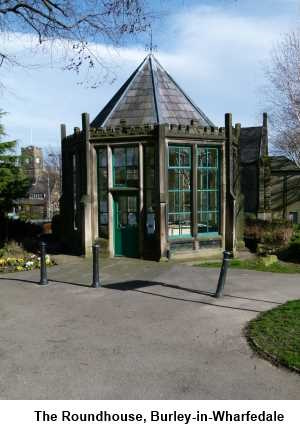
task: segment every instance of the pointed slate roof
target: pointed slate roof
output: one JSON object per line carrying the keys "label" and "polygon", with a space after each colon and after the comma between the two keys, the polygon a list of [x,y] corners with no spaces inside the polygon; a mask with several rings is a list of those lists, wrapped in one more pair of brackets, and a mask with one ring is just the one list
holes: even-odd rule
{"label": "pointed slate roof", "polygon": [[128,126],[137,126],[145,124],[160,124],[165,123],[186,125],[191,124],[191,119],[196,124],[202,126],[213,126],[213,124],[207,117],[192,101],[172,78],[163,68],[153,55],[149,54],[104,108],[91,123],[91,127],[114,127],[120,125],[120,121],[125,121]]}

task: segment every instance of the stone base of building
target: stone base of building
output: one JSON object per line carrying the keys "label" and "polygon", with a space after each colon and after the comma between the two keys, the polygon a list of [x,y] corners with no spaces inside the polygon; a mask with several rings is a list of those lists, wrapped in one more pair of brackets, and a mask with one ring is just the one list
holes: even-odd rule
{"label": "stone base of building", "polygon": [[217,259],[222,258],[223,249],[221,248],[204,248],[206,249],[201,249],[192,251],[180,252],[174,253],[170,255],[170,260],[182,261],[191,260],[216,258]]}

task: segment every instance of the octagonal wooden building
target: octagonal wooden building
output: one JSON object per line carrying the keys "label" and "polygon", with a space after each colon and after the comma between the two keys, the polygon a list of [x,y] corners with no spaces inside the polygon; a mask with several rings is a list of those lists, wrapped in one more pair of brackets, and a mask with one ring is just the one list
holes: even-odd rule
{"label": "octagonal wooden building", "polygon": [[75,128],[72,135],[67,136],[65,124],[61,126],[62,160],[62,186],[61,213],[63,221],[65,245],[86,255],[90,253],[93,242],[98,240],[111,256],[139,257],[149,259],[174,258],[181,256],[211,255],[224,249],[233,250],[236,242],[235,230],[237,218],[236,203],[238,146],[240,125],[232,126],[231,114],[225,114],[225,127],[217,127],[212,122],[183,91],[151,53],[145,59],[91,123],[87,113],[82,114],[82,129]]}

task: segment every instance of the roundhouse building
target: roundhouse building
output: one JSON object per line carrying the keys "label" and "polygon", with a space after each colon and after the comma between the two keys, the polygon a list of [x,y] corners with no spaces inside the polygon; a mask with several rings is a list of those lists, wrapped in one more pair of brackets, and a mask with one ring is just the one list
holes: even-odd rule
{"label": "roundhouse building", "polygon": [[87,113],[82,114],[82,129],[74,128],[74,134],[67,136],[65,124],[61,126],[62,157],[62,187],[61,212],[64,223],[64,237],[67,244],[85,254],[90,254],[93,242],[99,240],[111,256],[124,256],[151,259],[172,258],[202,254],[209,255],[225,249],[234,250],[236,243],[236,226],[238,219],[239,166],[238,159],[238,148],[240,125],[232,126],[231,114],[225,114],[225,127],[217,127],[212,122],[184,92],[151,53],[145,59],[91,123]]}

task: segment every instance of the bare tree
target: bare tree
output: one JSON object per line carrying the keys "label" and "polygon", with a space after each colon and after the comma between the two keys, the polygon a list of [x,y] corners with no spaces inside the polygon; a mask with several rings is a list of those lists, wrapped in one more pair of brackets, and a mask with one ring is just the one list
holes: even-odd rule
{"label": "bare tree", "polygon": [[268,82],[266,90],[266,94],[272,127],[272,143],[276,152],[286,156],[292,160],[300,167],[300,32],[296,31],[285,35],[276,46],[273,51],[270,64],[267,69],[266,74]]}
{"label": "bare tree", "polygon": [[[72,50],[72,54],[67,56],[65,67],[70,70],[78,71],[83,66],[90,69],[96,66],[105,67],[104,63],[96,56],[90,48],[92,43],[108,43],[116,47],[127,37],[146,31],[153,17],[148,8],[148,0],[86,0],[82,1],[76,0],[0,0],[0,37],[11,33],[20,32],[28,34],[34,34],[40,44],[59,41]],[[19,60],[6,52],[2,42],[0,50],[0,66],[7,64],[18,64]]]}
{"label": "bare tree", "polygon": [[60,193],[61,185],[61,152],[57,147],[49,146],[45,151],[44,166],[44,170],[50,179],[50,184],[51,192],[54,188]]}

